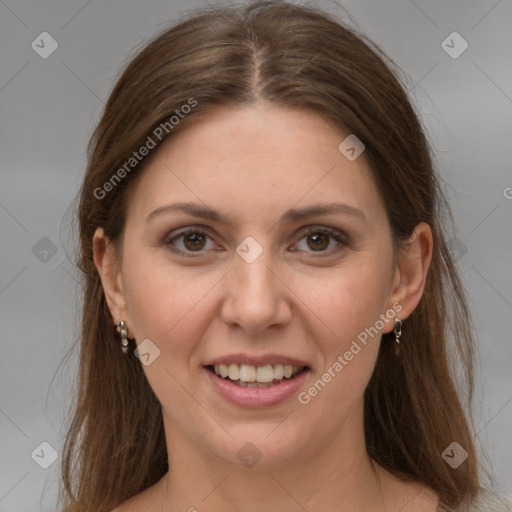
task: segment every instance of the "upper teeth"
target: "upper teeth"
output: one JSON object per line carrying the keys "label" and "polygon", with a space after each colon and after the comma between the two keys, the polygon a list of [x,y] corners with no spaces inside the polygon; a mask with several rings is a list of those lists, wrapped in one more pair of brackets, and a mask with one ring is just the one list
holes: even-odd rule
{"label": "upper teeth", "polygon": [[232,363],[228,365],[224,364],[214,366],[215,374],[223,378],[229,377],[230,380],[239,380],[243,382],[257,382],[264,383],[271,382],[276,379],[290,378],[298,373],[302,368],[289,365],[284,365],[280,364],[260,366],[246,365],[244,364],[240,365]]}

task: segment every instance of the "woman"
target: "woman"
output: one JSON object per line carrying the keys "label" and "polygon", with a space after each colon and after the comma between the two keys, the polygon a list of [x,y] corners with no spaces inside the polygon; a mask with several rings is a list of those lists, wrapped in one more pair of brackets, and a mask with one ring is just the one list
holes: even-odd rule
{"label": "woman", "polygon": [[89,164],[81,192],[79,211],[84,298],[78,403],[65,445],[62,498],[66,510],[83,512],[308,510],[367,511],[508,510],[504,498],[481,492],[471,426],[451,371],[455,363],[464,370],[467,397],[471,395],[473,349],[468,311],[457,272],[447,249],[440,218],[444,205],[421,124],[385,56],[369,41],[316,10],[281,2],[256,2],[247,7],[214,9],[196,14],[161,34],[135,57],[118,80],[91,141]]}

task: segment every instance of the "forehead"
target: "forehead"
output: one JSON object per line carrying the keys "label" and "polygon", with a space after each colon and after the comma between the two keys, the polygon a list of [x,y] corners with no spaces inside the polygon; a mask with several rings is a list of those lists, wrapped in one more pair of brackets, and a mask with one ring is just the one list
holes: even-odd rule
{"label": "forehead", "polygon": [[383,206],[364,152],[354,160],[349,160],[339,147],[349,134],[314,112],[303,110],[289,110],[266,104],[256,104],[239,108],[221,108],[197,118],[162,144],[145,169],[138,183],[129,208],[138,217],[147,215],[152,209],[176,200],[200,202],[235,218],[260,216],[266,213],[281,213],[295,205],[302,206],[320,202],[343,202],[377,215],[382,214]]}

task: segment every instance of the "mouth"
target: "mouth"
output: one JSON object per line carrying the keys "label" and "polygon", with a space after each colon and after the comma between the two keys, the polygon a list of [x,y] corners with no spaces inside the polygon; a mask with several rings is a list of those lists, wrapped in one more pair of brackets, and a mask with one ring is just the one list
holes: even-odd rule
{"label": "mouth", "polygon": [[295,366],[287,364],[270,364],[259,366],[245,364],[229,363],[231,364],[208,365],[204,367],[216,376],[237,386],[247,388],[268,388],[280,385],[293,380],[310,370],[308,366]]}

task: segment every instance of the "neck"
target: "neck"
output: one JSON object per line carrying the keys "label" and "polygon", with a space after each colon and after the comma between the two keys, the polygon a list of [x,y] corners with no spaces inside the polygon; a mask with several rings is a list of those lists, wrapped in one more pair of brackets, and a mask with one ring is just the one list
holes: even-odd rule
{"label": "neck", "polygon": [[169,471],[160,482],[161,510],[166,512],[183,511],[216,512],[276,510],[287,512],[303,510],[369,511],[383,510],[384,497],[381,478],[384,472],[372,463],[366,452],[361,414],[361,420],[350,425],[350,420],[340,430],[340,435],[332,442],[315,451],[278,464],[265,466],[257,464],[252,467],[236,466],[212,454],[206,446],[203,450],[183,433],[166,425],[166,437],[168,441]]}

